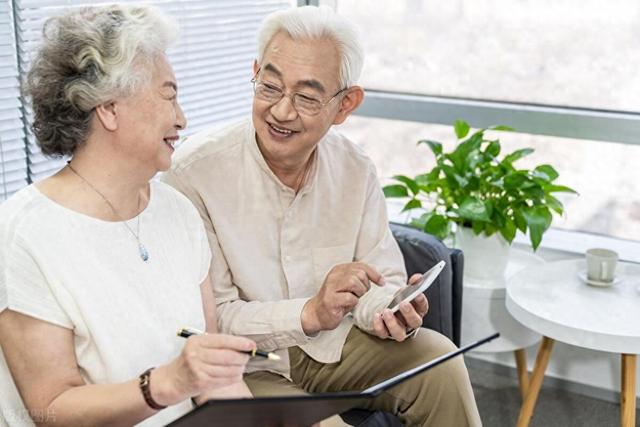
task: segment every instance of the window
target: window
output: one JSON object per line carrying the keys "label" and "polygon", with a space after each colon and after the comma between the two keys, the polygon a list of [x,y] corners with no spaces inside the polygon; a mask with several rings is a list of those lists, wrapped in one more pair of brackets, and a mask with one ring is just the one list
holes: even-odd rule
{"label": "window", "polygon": [[[181,28],[179,41],[168,53],[180,86],[180,101],[189,123],[184,136],[206,127],[232,120],[249,113],[251,105],[252,91],[250,83],[252,62],[256,55],[256,34],[262,20],[269,12],[296,5],[293,0],[265,0],[260,2],[240,0],[158,0],[143,2],[160,7],[178,20]],[[71,7],[106,3],[99,0],[67,0],[63,2],[50,0],[0,0],[0,171],[2,178],[0,192],[0,202],[30,182],[34,182],[48,176],[63,166],[65,160],[47,158],[42,155],[31,133],[28,129],[25,142],[24,129],[29,127],[23,122],[21,112],[24,107],[26,122],[32,117],[28,106],[23,107],[19,92],[18,71],[28,70],[32,55],[39,43],[43,24],[49,16],[61,14]],[[20,45],[16,46],[14,34]]]}
{"label": "window", "polygon": [[353,20],[361,29],[367,56],[362,82],[368,88],[381,90],[478,99],[533,103],[640,112],[640,80],[636,78],[636,71],[640,66],[640,56],[636,54],[638,45],[637,29],[640,25],[640,3],[634,0],[619,0],[608,2],[597,0],[527,0],[523,1],[477,0],[414,0],[408,1],[378,0],[373,8],[368,0],[332,0],[319,3],[333,5],[336,10]]}
{"label": "window", "polygon": [[12,11],[10,0],[0,0],[0,202],[27,184],[27,178],[26,157],[19,88],[18,73]]}
{"label": "window", "polygon": [[580,197],[566,199],[566,217],[554,221],[553,227],[640,241],[640,175],[632,161],[640,156],[640,84],[633,71],[640,59],[635,53],[638,42],[634,31],[640,24],[640,4],[632,0],[621,0],[605,4],[596,0],[553,0],[506,2],[498,0],[455,0],[443,3],[436,0],[395,1],[381,0],[373,9],[363,0],[320,0],[355,22],[360,28],[367,57],[361,82],[367,90],[365,104],[355,113],[369,117],[353,117],[343,126],[344,132],[363,144],[375,162],[382,177],[425,170],[430,166],[430,152],[414,146],[418,139],[454,140],[451,125],[455,119],[464,119],[477,128],[501,123],[514,127],[521,133],[500,135],[506,150],[529,145],[537,151],[522,162],[551,163],[561,172],[561,182],[579,190]]}

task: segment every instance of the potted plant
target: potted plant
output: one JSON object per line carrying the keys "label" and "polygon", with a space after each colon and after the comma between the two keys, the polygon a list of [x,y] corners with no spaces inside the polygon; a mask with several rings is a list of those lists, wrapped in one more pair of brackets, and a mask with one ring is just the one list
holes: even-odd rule
{"label": "potted plant", "polygon": [[[457,119],[454,126],[458,142],[452,152],[445,152],[441,143],[429,140],[418,141],[418,145],[427,145],[435,155],[436,165],[429,171],[412,178],[402,175],[392,177],[397,183],[383,187],[386,198],[407,198],[403,211],[421,210],[422,214],[411,221],[412,225],[443,239],[455,232],[456,244],[466,250],[466,261],[474,261],[469,252],[482,251],[481,269],[485,270],[495,266],[498,271],[489,271],[489,275],[502,274],[508,255],[507,251],[517,232],[528,233],[533,249],[537,249],[545,232],[551,224],[553,212],[562,215],[564,206],[553,194],[560,192],[577,193],[573,189],[556,183],[559,173],[549,164],[543,164],[531,169],[521,169],[514,166],[517,161],[533,152],[533,148],[522,148],[502,156],[500,140],[485,137],[486,131],[514,131],[506,126],[496,126],[471,132],[470,124]],[[497,260],[486,262],[486,254],[499,251]],[[479,240],[483,240],[481,249],[476,248]]]}

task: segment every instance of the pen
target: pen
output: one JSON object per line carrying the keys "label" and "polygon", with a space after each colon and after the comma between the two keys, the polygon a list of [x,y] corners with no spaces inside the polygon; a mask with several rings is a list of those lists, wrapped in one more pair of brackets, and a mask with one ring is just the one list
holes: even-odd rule
{"label": "pen", "polygon": [[[240,352],[248,354],[252,357],[260,356],[274,361],[281,360],[280,356],[274,353],[256,349],[248,351],[240,351]],[[178,330],[177,335],[184,338],[187,338],[193,335],[201,335],[205,333],[194,328],[184,327]]]}

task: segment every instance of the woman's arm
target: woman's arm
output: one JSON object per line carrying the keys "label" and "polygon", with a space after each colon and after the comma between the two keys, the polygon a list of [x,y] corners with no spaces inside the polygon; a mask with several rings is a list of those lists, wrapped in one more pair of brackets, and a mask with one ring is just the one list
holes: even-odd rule
{"label": "woman's arm", "polygon": [[[13,378],[32,419],[40,426],[110,426],[133,425],[158,412],[147,406],[139,387],[137,377],[123,383],[92,385],[85,384],[78,370],[74,349],[73,334],[71,330],[6,309],[0,315],[0,343]],[[256,344],[245,338],[216,334],[188,338],[181,356],[161,366],[151,372],[150,389],[152,398],[160,405],[172,405],[208,390],[213,390],[241,382],[248,356],[237,350],[251,350]]]}
{"label": "woman's arm", "polygon": [[120,384],[100,385],[86,385],[79,373],[74,351],[73,334],[71,330],[9,310],[0,313],[0,343],[14,380],[32,419],[39,425],[132,425],[156,413],[147,406],[139,389],[137,379]]}

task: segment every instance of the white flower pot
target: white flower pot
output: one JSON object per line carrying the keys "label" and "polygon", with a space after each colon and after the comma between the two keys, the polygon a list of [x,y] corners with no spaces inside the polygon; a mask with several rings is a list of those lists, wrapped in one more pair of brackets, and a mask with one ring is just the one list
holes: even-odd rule
{"label": "white flower pot", "polygon": [[511,246],[498,232],[488,237],[485,234],[475,235],[471,228],[463,227],[458,226],[456,231],[455,240],[455,246],[463,251],[464,255],[464,276],[484,280],[501,280],[504,276],[506,267],[509,260]]}

